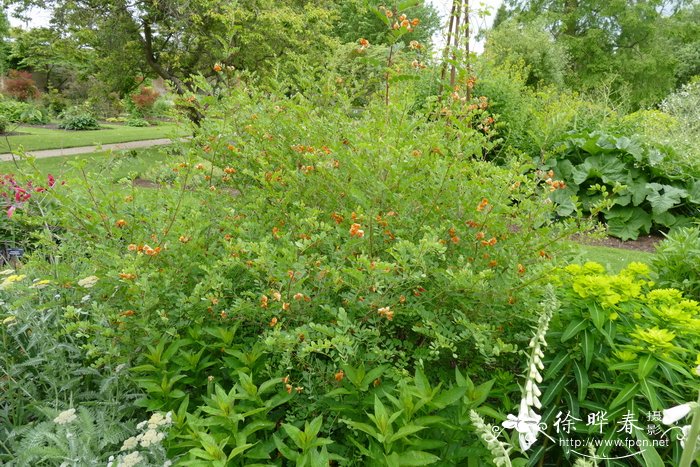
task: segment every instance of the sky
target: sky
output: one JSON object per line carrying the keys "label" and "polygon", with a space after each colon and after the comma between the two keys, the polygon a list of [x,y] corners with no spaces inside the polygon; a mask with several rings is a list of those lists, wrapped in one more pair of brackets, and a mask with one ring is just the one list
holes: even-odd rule
{"label": "sky", "polygon": [[[490,27],[497,8],[501,5],[502,0],[470,0],[477,11],[487,8],[492,12],[490,16],[479,17],[479,15],[474,15],[470,22],[471,28],[475,35],[479,30]],[[10,23],[14,26],[26,28],[46,26],[49,24],[50,16],[50,12],[46,10],[35,9],[28,16],[31,18],[26,22],[20,21],[10,15]],[[443,23],[446,25],[452,3],[452,0],[425,0],[427,4],[432,4],[438,11],[443,19]],[[470,45],[472,50],[479,53],[483,50],[483,42],[474,42]],[[438,49],[444,44],[444,31],[435,38],[435,42]]]}

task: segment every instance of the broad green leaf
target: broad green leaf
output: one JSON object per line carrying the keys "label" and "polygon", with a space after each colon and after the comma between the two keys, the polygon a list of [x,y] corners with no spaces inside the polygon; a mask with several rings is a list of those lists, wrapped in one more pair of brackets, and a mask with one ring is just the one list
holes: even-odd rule
{"label": "broad green leaf", "polygon": [[647,199],[652,207],[652,212],[655,214],[659,214],[667,211],[677,205],[681,203],[681,199],[687,197],[688,193],[686,190],[669,185],[663,185],[656,183],[650,183],[646,186],[652,191],[647,195]]}
{"label": "broad green leaf", "polygon": [[398,429],[396,433],[389,437],[387,441],[390,443],[397,441],[426,428],[427,427],[415,425],[406,425]]}
{"label": "broad green leaf", "polygon": [[629,240],[636,239],[640,233],[649,233],[652,224],[651,215],[640,208],[620,207],[616,207],[605,213],[605,216],[609,234],[623,240]]}
{"label": "broad green leaf", "polygon": [[400,454],[400,466],[421,466],[434,464],[441,459],[437,456],[424,451],[407,451]]}

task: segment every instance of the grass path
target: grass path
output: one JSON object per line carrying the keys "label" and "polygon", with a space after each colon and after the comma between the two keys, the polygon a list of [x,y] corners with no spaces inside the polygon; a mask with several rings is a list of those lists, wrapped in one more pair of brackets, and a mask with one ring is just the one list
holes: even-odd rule
{"label": "grass path", "polygon": [[[37,159],[41,159],[55,157],[62,157],[75,155],[90,154],[100,152],[147,148],[149,147],[166,145],[171,144],[172,140],[164,138],[162,139],[135,141],[120,143],[108,144],[97,146],[88,146],[60,149],[53,149],[33,151],[28,152]],[[0,154],[0,162],[12,161],[14,156],[10,153]]]}
{"label": "grass path", "polygon": [[119,125],[104,125],[101,130],[83,131],[71,131],[36,127],[22,126],[14,131],[22,134],[5,137],[0,137],[0,153],[6,153],[21,146],[26,151],[32,151],[69,148],[88,146],[95,146],[116,143],[167,138],[175,138],[185,136],[181,128],[174,124],[163,124],[163,125],[144,127],[131,127]]}

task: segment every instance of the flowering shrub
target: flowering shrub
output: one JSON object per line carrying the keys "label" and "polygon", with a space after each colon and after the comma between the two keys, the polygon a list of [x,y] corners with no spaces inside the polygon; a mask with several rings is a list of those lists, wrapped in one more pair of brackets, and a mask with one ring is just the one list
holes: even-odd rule
{"label": "flowering shrub", "polygon": [[[78,161],[71,166],[79,176],[66,189],[45,191],[52,203],[38,206],[36,195],[24,201],[23,209],[42,208],[35,223],[43,225],[21,271],[8,270],[0,285],[3,341],[15,342],[27,352],[0,353],[10,376],[0,381],[7,398],[1,459],[10,459],[41,425],[24,411],[34,400],[51,401],[53,420],[63,408],[75,407],[78,419],[84,402],[94,404],[106,418],[129,432],[101,441],[102,459],[116,465],[139,465],[151,455],[188,465],[311,464],[477,464],[492,455],[505,465],[520,452],[532,453],[530,458],[565,463],[568,454],[527,423],[553,423],[559,408],[581,418],[581,411],[611,403],[611,416],[636,407],[655,412],[687,400],[688,369],[695,358],[682,350],[697,347],[697,305],[671,290],[654,290],[640,264],[611,277],[596,265],[573,266],[557,274],[562,258],[559,240],[588,226],[578,217],[554,221],[565,202],[551,201],[571,185],[557,170],[537,170],[530,159],[509,158],[496,165],[483,159],[499,143],[499,119],[486,96],[470,95],[477,82],[470,76],[445,96],[436,111],[419,112],[413,81],[392,80],[390,105],[384,93],[359,111],[341,86],[310,97],[259,92],[242,81],[229,95],[209,93],[204,80],[196,81],[205,91],[182,99],[205,114],[190,141],[176,142],[157,171],[159,181],[139,187],[126,179],[113,186]],[[530,354],[521,390],[513,373],[524,349]],[[491,419],[510,432],[486,433]],[[143,411],[159,414],[132,429]],[[646,457],[675,455],[671,447]],[[369,51],[376,46],[360,41],[354,46]],[[546,283],[558,285],[556,301]]]}

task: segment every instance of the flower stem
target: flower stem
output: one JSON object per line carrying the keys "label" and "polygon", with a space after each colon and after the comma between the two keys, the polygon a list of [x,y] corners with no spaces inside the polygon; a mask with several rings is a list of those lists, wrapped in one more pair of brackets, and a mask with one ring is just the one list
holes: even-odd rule
{"label": "flower stem", "polygon": [[699,392],[698,401],[699,406],[695,407],[690,429],[687,440],[686,440],[683,452],[679,465],[679,467],[690,467],[694,459],[698,437],[700,434],[700,394]]}

